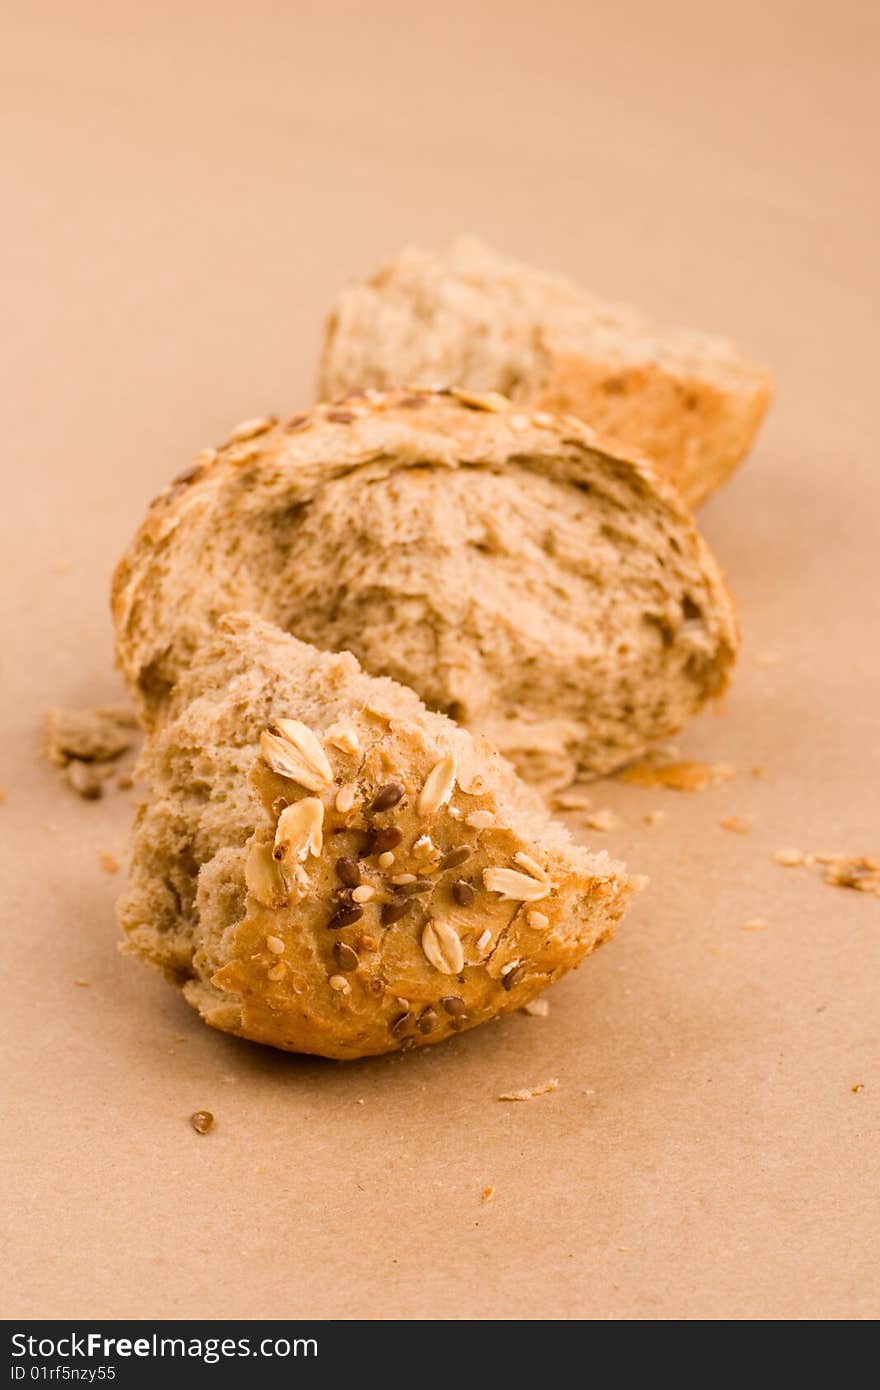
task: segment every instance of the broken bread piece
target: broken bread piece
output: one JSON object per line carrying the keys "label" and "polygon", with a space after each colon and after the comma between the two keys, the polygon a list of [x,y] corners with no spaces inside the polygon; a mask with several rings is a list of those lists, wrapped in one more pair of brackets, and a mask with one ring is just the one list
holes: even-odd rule
{"label": "broken bread piece", "polygon": [[603,432],[646,452],[678,487],[690,505],[697,505],[722,483],[746,454],[771,399],[772,376],[724,339],[692,331],[659,328],[637,309],[605,302],[566,279],[503,256],[474,238],[460,238],[440,253],[406,249],[363,280],[343,289],[328,319],[320,369],[319,398],[331,400],[357,390],[423,383],[462,387],[475,392],[498,391],[531,408],[575,414]]}
{"label": "broken bread piece", "polygon": [[129,951],[160,967],[210,1026],[287,1050],[346,1059],[427,1045],[523,1006],[609,936],[639,882],[606,856],[576,846],[500,756],[389,679],[368,678],[350,654],[324,654],[252,616],[237,614],[222,618],[176,686],[166,719],[149,740],[140,767],[149,795],[136,826],[129,887],[118,908]]}
{"label": "broken bread piece", "polygon": [[253,611],[325,651],[351,650],[367,672],[409,685],[430,707],[487,736],[529,781],[559,785],[612,771],[671,734],[726,687],[738,642],[732,604],[716,564],[677,495],[645,461],[609,444],[576,419],[518,413],[500,396],[396,391],[322,407],[283,423],[248,420],[223,449],[170,486],[155,503],[116,571],[113,594],[117,655],[147,722],[161,720],[176,682],[216,618],[233,609]]}

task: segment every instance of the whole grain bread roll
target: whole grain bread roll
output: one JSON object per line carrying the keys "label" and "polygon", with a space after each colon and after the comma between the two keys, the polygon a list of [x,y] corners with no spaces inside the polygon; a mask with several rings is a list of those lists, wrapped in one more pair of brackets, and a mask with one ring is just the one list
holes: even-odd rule
{"label": "whole grain bread roll", "polygon": [[354,390],[418,383],[457,385],[477,392],[498,391],[535,409],[574,413],[597,429],[647,453],[675,483],[691,506],[698,504],[723,482],[746,454],[771,398],[772,378],[767,370],[748,361],[734,345],[720,338],[689,331],[660,329],[634,308],[605,303],[569,281],[502,256],[474,239],[462,238],[438,254],[407,249],[367,277],[343,290],[328,320],[319,376],[319,398],[330,400]]}
{"label": "whole grain bread roll", "polygon": [[471,730],[482,732],[531,780],[557,783],[610,771],[676,730],[726,685],[737,642],[732,606],[716,565],[675,492],[642,460],[602,441],[578,419],[516,412],[505,399],[462,393],[375,393],[288,420],[245,422],[219,452],[211,451],[157,499],[116,571],[113,596],[118,659],[148,722],[161,718],[171,692],[217,616],[248,608],[325,651],[351,650],[370,674],[391,676]]}
{"label": "whole grain bread roll", "polygon": [[163,723],[148,742],[139,768],[149,794],[136,825],[129,887],[118,908],[129,951],[160,967],[210,1026],[288,1050],[351,1058],[431,1044],[523,1005],[607,938],[639,883],[606,856],[577,847],[492,748],[426,708],[409,689],[364,675],[352,655],[322,653],[254,617],[238,614],[224,617],[196,652],[177,684]]}

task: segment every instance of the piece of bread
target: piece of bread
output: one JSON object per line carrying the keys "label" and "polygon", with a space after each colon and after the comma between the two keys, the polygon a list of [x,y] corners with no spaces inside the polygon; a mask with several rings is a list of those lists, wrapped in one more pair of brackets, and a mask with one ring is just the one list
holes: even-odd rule
{"label": "piece of bread", "polygon": [[385,263],[370,277],[343,290],[328,320],[319,376],[319,398],[330,399],[369,387],[385,388],[417,383],[455,385],[479,392],[498,391],[535,409],[574,413],[598,430],[646,452],[676,484],[690,505],[697,505],[721,484],[746,454],[771,398],[772,377],[724,339],[687,331],[659,329],[635,309],[603,302],[568,281],[499,255],[476,240],[461,239],[439,254],[410,249]]}
{"label": "piece of bread", "polygon": [[615,768],[671,734],[726,685],[737,642],[732,606],[714,561],[678,497],[646,463],[604,443],[575,418],[519,414],[502,397],[396,392],[319,408],[284,424],[248,421],[216,456],[204,459],[158,498],[115,574],[113,602],[119,662],[149,721],[160,717],[169,693],[217,615],[236,609],[252,610],[323,650],[351,650],[370,674],[393,677],[473,731],[485,733],[529,780],[562,783]]}
{"label": "piece of bread", "polygon": [[164,723],[148,742],[140,767],[149,791],[136,828],[130,884],[118,910],[130,950],[161,967],[211,1026],[281,1048],[351,1059],[431,1043],[522,1006],[609,936],[637,884],[620,864],[576,846],[496,753],[390,680],[366,677],[352,656],[323,653],[246,614],[223,617],[180,677]]}

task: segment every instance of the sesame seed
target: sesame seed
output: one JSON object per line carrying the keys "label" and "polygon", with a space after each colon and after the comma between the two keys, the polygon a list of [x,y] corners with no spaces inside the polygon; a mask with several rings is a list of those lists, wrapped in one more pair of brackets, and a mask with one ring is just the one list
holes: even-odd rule
{"label": "sesame seed", "polygon": [[352,412],[341,410],[332,410],[327,412],[326,417],[329,421],[342,424],[348,424],[353,422],[356,417]]}
{"label": "sesame seed", "polygon": [[423,895],[431,892],[434,886],[433,882],[429,880],[413,878],[409,882],[395,884],[395,889],[398,894],[402,896]]}
{"label": "sesame seed", "polygon": [[333,914],[327,924],[328,929],[335,930],[356,923],[363,915],[363,908],[356,904],[351,906],[343,905]]}
{"label": "sesame seed", "polygon": [[398,783],[388,783],[379,789],[370,807],[371,811],[378,813],[391,809],[400,803],[405,793],[405,789]]}
{"label": "sesame seed", "polygon": [[414,882],[416,878],[416,875],[409,873],[401,873],[391,877],[390,881],[394,886],[398,886]]}
{"label": "sesame seed", "polygon": [[462,879],[452,885],[452,895],[456,903],[463,907],[468,907],[474,902],[476,894],[474,888]]}
{"label": "sesame seed", "polygon": [[287,432],[297,432],[307,426],[310,421],[310,416],[304,413],[293,416],[290,420],[289,419],[284,427]]}
{"label": "sesame seed", "polygon": [[286,966],[284,962],[280,961],[267,970],[267,977],[274,982],[278,982],[284,978],[286,974]]}
{"label": "sesame seed", "polygon": [[382,925],[387,926],[394,924],[405,916],[410,911],[411,903],[407,900],[383,904],[381,911],[381,921]]}
{"label": "sesame seed", "polygon": [[479,951],[483,951],[491,943],[491,932],[489,929],[485,929],[476,941],[476,947]]}
{"label": "sesame seed", "polygon": [[393,865],[395,857],[392,851],[385,851],[378,856],[378,864],[381,869],[386,870]]}
{"label": "sesame seed", "polygon": [[526,913],[528,925],[537,930],[541,930],[546,929],[549,925],[549,918],[543,913],[536,909],[532,909]]}
{"label": "sesame seed", "polygon": [[354,784],[349,783],[341,786],[336,795],[335,802],[336,810],[341,814],[346,814],[352,809],[355,799],[356,789]]}
{"label": "sesame seed", "polygon": [[285,949],[285,944],[282,939],[274,935],[271,935],[266,938],[266,945],[269,951],[274,954],[279,955],[283,953]]}
{"label": "sesame seed", "polygon": [[361,884],[361,873],[358,864],[351,857],[341,857],[336,862],[335,868],[338,879],[345,887],[356,888]]}
{"label": "sesame seed", "polygon": [[491,827],[495,824],[495,817],[489,810],[476,810],[468,815],[465,819],[466,824],[470,827],[476,829],[487,829]]}
{"label": "sesame seed", "polygon": [[214,1115],[210,1112],[205,1110],[201,1110],[193,1113],[190,1118],[190,1122],[194,1130],[200,1134],[206,1134],[214,1126]]}
{"label": "sesame seed", "polygon": [[352,900],[357,903],[363,903],[368,901],[374,897],[376,890],[371,885],[365,884],[361,884],[352,891]]}
{"label": "sesame seed", "polygon": [[348,980],[342,975],[335,974],[329,977],[328,981],[330,988],[339,993],[348,995],[351,991],[351,986]]}

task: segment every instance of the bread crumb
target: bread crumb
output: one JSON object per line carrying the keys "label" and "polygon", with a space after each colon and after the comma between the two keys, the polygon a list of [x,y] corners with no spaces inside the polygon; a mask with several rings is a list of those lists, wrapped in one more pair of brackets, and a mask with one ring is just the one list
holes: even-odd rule
{"label": "bread crumb", "polygon": [[857,1094],[863,1092],[865,1088],[864,1083],[860,1082],[852,1085],[850,1089],[852,1093]]}
{"label": "bread crumb", "polygon": [[802,852],[796,849],[787,848],[778,850],[774,853],[773,858],[775,863],[784,867],[797,867],[805,864],[805,857]]}
{"label": "bread crumb", "polygon": [[643,823],[647,826],[652,827],[661,823],[665,818],[666,813],[660,810],[655,810],[644,814],[643,818]]}
{"label": "bread crumb", "polygon": [[89,981],[83,978],[76,978],[72,981],[75,986],[85,988],[89,987],[90,983]]}
{"label": "bread crumb", "polygon": [[593,797],[582,785],[574,783],[554,793],[552,797],[553,808],[560,811],[577,811],[588,809],[593,803]]}
{"label": "bread crumb", "polygon": [[491,1201],[495,1195],[495,1187],[491,1185],[483,1189],[481,1196],[481,1202],[485,1204]]}
{"label": "bread crumb", "polygon": [[662,787],[678,791],[693,792],[701,791],[712,785],[732,778],[736,772],[735,766],[727,763],[707,764],[701,761],[680,761],[661,763],[647,759],[629,765],[616,774],[618,779],[630,784],[650,788]]}
{"label": "bread crumb", "polygon": [[764,919],[759,917],[754,917],[741,924],[741,930],[750,931],[758,931],[766,929],[770,924]]}
{"label": "bread crumb", "polygon": [[824,882],[833,886],[848,888],[861,892],[880,896],[880,860],[865,856],[836,855],[827,859],[823,857],[819,862],[828,863],[823,878]]}
{"label": "bread crumb", "polygon": [[606,832],[619,827],[621,823],[619,816],[609,808],[604,808],[586,815],[583,819],[585,826],[593,830]]}
{"label": "bread crumb", "polygon": [[93,762],[112,761],[132,747],[137,734],[138,724],[133,712],[128,706],[103,706],[89,709],[50,708],[46,714],[48,760],[64,768],[73,758],[88,763]]}
{"label": "bread crumb", "polygon": [[113,855],[103,850],[99,852],[99,858],[101,867],[104,872],[111,875],[117,873],[120,867],[119,862]]}
{"label": "bread crumb", "polygon": [[119,775],[116,780],[116,785],[119,790],[124,791],[132,789],[134,782],[132,775],[128,772],[124,772]]}
{"label": "bread crumb", "polygon": [[732,832],[744,835],[750,834],[752,830],[752,825],[747,819],[733,815],[721,818],[720,823],[721,827]]}
{"label": "bread crumb", "polygon": [[522,1011],[530,1016],[546,1018],[549,1014],[550,1008],[548,999],[542,998],[538,998],[528,1002],[522,1006]]}
{"label": "bread crumb", "polygon": [[194,1130],[200,1134],[205,1134],[213,1128],[215,1121],[212,1113],[205,1110],[201,1110],[193,1113],[190,1118],[190,1122]]}
{"label": "bread crumb", "polygon": [[500,1094],[498,1100],[506,1102],[524,1102],[557,1090],[559,1086],[558,1078],[550,1078],[545,1081],[534,1086]]}

